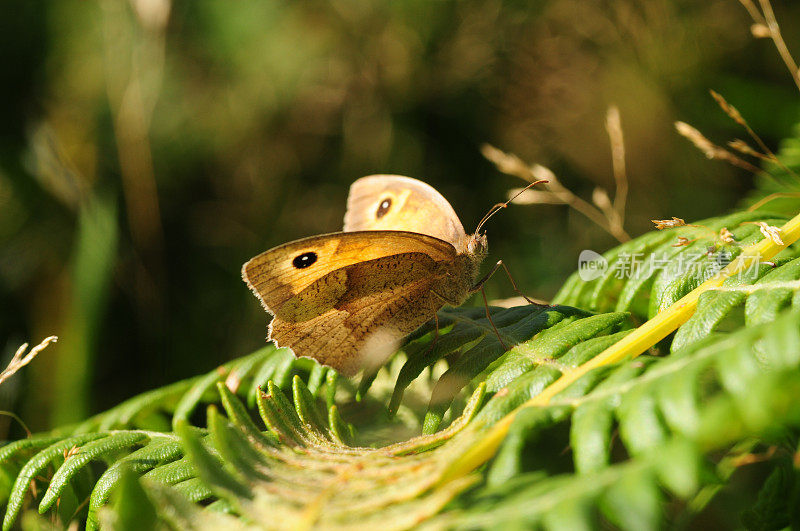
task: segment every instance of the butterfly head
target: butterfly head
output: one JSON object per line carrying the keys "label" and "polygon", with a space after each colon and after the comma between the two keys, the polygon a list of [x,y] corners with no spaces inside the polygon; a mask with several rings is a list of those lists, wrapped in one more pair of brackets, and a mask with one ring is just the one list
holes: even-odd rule
{"label": "butterfly head", "polygon": [[474,258],[477,262],[481,262],[486,256],[488,252],[488,242],[486,234],[476,232],[475,234],[467,236],[467,243],[466,245],[467,253]]}

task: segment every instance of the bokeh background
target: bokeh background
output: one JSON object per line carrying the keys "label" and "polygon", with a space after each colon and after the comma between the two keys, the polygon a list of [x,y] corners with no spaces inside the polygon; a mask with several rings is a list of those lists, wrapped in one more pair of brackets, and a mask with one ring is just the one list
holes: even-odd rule
{"label": "bokeh background", "polygon": [[[594,187],[615,188],[605,118],[608,105],[619,105],[626,146],[630,191],[625,228],[634,236],[652,228],[648,219],[675,216],[696,220],[733,209],[752,186],[752,174],[706,158],[673,131],[673,121],[684,120],[721,142],[744,135],[707,95],[711,87],[727,97],[773,149],[791,131],[800,113],[796,89],[770,42],[751,38],[749,17],[736,0],[646,0],[330,1],[29,0],[0,6],[0,109],[0,352],[7,360],[21,343],[56,333],[61,340],[0,389],[0,408],[17,411],[34,431],[81,419],[142,391],[207,371],[264,344],[267,317],[240,279],[240,265],[255,254],[287,240],[340,229],[349,183],[371,173],[400,173],[424,179],[447,196],[468,229],[519,180],[498,172],[479,152],[485,142],[553,169],[567,186],[588,200]],[[503,257],[526,293],[547,300],[574,269],[580,249],[606,250],[617,242],[592,222],[561,205],[511,206],[487,225],[492,260]],[[790,48],[800,51],[800,4],[788,0],[772,2]],[[500,274],[487,285],[491,298],[512,297],[512,288]],[[0,437],[21,435],[20,427],[0,417]]]}

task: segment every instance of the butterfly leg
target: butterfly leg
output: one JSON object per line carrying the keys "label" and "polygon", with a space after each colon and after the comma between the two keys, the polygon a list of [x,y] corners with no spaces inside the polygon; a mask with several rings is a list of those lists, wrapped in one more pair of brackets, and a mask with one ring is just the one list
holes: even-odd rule
{"label": "butterfly leg", "polygon": [[[438,315],[438,307],[434,304],[432,308],[434,314],[435,328],[434,332],[434,336],[430,344],[422,356],[425,357],[432,352],[439,338],[439,329],[440,327]],[[435,291],[431,289],[431,293],[446,303],[451,303],[447,298],[441,295]]]}
{"label": "butterfly leg", "polygon": [[[479,282],[476,288],[471,289],[471,292],[480,291],[483,297],[486,314],[488,320],[505,351],[508,350],[491,316],[489,309],[488,301],[482,284],[492,275],[490,274]],[[432,290],[432,293],[447,303],[453,306],[457,306],[459,304],[448,300],[447,298]],[[438,315],[436,316],[437,330],[437,338],[438,336]],[[496,272],[497,266],[492,270]]]}
{"label": "butterfly leg", "polygon": [[541,307],[549,307],[552,305],[532,299],[523,294],[519,288],[505,263],[500,259],[493,267],[488,274],[481,278],[472,289],[473,292],[483,289],[483,285],[495,274],[500,267],[502,267],[514,290],[517,294],[523,298],[530,304]]}
{"label": "butterfly leg", "polygon": [[489,310],[489,306],[485,291],[482,285],[479,289],[482,295],[484,302],[485,308],[485,312],[486,316],[494,331],[497,336],[500,343],[504,350],[505,351],[509,350],[502,338],[495,324],[494,323]]}
{"label": "butterfly leg", "polygon": [[428,356],[434,349],[439,338],[439,323],[438,312],[435,310],[434,315],[435,325],[434,336],[429,346],[424,355],[424,356]]}

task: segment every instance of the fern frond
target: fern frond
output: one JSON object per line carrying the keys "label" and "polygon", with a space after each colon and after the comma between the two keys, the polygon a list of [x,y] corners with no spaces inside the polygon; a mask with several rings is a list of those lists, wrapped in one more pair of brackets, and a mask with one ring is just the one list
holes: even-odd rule
{"label": "fern frond", "polygon": [[[800,384],[792,379],[800,363],[799,301],[800,251],[764,239],[758,221],[776,225],[780,219],[745,213],[703,222],[703,226],[654,232],[621,246],[607,255],[668,253],[673,258],[705,249],[704,260],[725,249],[733,264],[711,282],[696,271],[655,270],[643,278],[617,278],[612,269],[595,281],[570,280],[559,298],[603,313],[559,305],[492,309],[492,318],[510,351],[505,351],[481,307],[442,311],[437,338],[431,324],[410,337],[391,370],[365,377],[357,386],[312,361],[269,346],[208,373],[136,397],[81,424],[13,443],[0,450],[0,468],[16,481],[10,489],[3,527],[9,530],[30,500],[44,513],[58,510],[61,520],[84,519],[91,530],[105,520],[131,526],[137,517],[121,500],[110,505],[116,491],[126,490],[164,521],[201,528],[216,525],[245,528],[279,520],[281,526],[333,528],[372,525],[403,530],[430,519],[432,525],[473,527],[482,523],[489,501],[501,496],[508,513],[538,524],[591,522],[591,507],[599,503],[607,520],[621,526],[649,526],[660,521],[661,484],[674,497],[690,499],[708,484],[709,453],[799,422],[787,408],[799,396]],[[688,296],[696,312],[676,334],[669,357],[646,356],[628,362],[619,347],[635,343],[638,355],[675,329],[664,327],[649,335],[654,323],[665,321]],[[775,262],[759,264],[752,277],[730,277],[745,249],[768,249]],[[529,453],[529,446],[560,441],[574,450],[553,460],[553,450]],[[533,501],[521,509],[505,485],[514,485]],[[714,234],[730,228],[738,244],[722,246]],[[789,245],[798,237],[798,222],[792,219],[784,235]],[[656,313],[655,319],[633,331],[631,323]],[[531,458],[550,455],[550,462],[531,467]],[[619,462],[609,450],[616,445],[628,458]],[[422,428],[422,435],[405,440],[402,434]],[[491,460],[485,476],[473,470]],[[666,467],[668,456],[684,465]],[[671,327],[689,318],[686,311]],[[429,367],[430,378],[418,378]]]}
{"label": "fern frond", "polygon": [[[744,212],[700,221],[691,225],[647,233],[604,254],[608,267],[601,277],[588,281],[582,280],[577,272],[571,276],[556,296],[554,302],[600,312],[627,311],[642,320],[651,318],[699,285],[708,278],[708,273],[716,271],[740,255],[743,249],[763,239],[758,226],[752,222],[765,222],[769,225],[782,226],[787,218],[771,216],[756,212]],[[723,227],[731,230],[736,244],[723,244],[715,237]],[[781,252],[776,258],[780,260],[798,256],[799,251],[794,247]],[[675,246],[681,237],[690,241],[686,245]]]}
{"label": "fern frond", "polygon": [[[188,422],[202,417],[200,407],[215,404],[224,408],[233,425],[246,429],[249,438],[263,448],[335,448],[346,455],[358,438],[354,427],[340,413],[357,392],[353,387],[341,389],[336,372],[307,359],[297,359],[289,352],[268,346],[249,356],[231,362],[211,372],[133,398],[78,425],[57,430],[53,434],[20,441],[0,449],[0,464],[18,472],[16,485],[11,491],[6,516],[7,528],[13,524],[31,493],[30,480],[46,488],[43,499],[37,495],[40,512],[47,512],[71,488],[76,476],[85,475],[85,483],[77,487],[76,496],[88,501],[87,529],[94,529],[100,522],[100,513],[127,472],[149,481],[171,486],[191,502],[220,500],[199,472],[197,460],[205,456],[223,452],[222,445],[238,444],[234,438],[216,438],[200,430],[196,436],[205,446],[185,445],[193,429]],[[404,348],[409,354],[400,374],[418,374],[427,366],[446,356],[452,364],[434,388],[429,408],[435,412],[435,425],[439,424],[461,389],[504,353],[482,308],[448,309],[440,318],[445,325],[433,349],[428,349],[432,340],[432,328],[424,329]],[[493,317],[506,341],[524,345],[527,339],[558,324],[574,328],[585,322],[583,335],[559,340],[573,343],[621,325],[625,317],[621,313],[599,328],[587,312],[572,308],[527,306],[509,309],[493,309]],[[410,454],[441,444],[464,426],[477,410],[479,398],[465,404],[467,413],[439,433],[382,449],[383,455]],[[266,432],[257,427],[245,402],[259,410]],[[395,409],[410,380],[391,389]],[[215,413],[207,420],[219,437],[226,435]],[[228,463],[215,456],[205,464],[220,473]],[[246,454],[229,450],[223,454],[241,467]],[[441,382],[452,382],[454,373],[462,375],[459,384],[445,389]],[[367,399],[378,405],[389,396],[377,395]],[[176,433],[143,430],[147,427],[167,430],[174,425]],[[105,466],[96,476],[90,465],[94,462]],[[291,399],[285,396],[283,390],[291,391]],[[395,426],[405,421],[396,419]]]}
{"label": "fern frond", "polygon": [[[429,449],[444,445],[465,427],[480,405],[484,387],[480,386],[468,403],[464,415],[447,429],[434,435],[424,436],[378,449],[350,447],[339,442],[319,418],[304,421],[297,411],[306,408],[296,401],[306,401],[303,382],[296,381],[295,409],[280,389],[270,386],[259,402],[263,420],[285,444],[277,446],[272,441],[265,442],[260,432],[245,424],[238,425],[228,420],[237,416],[238,399],[231,394],[226,401],[227,420],[212,407],[209,411],[209,434],[215,444],[213,449],[205,447],[195,432],[179,430],[187,453],[196,465],[201,478],[222,498],[228,501],[245,521],[259,522],[268,518],[277,519],[286,527],[310,525],[331,526],[360,525],[372,521],[387,529],[405,529],[432,516],[459,492],[475,482],[476,477],[469,477],[442,487],[434,487],[451,453]],[[218,452],[222,467],[212,452]]]}
{"label": "fern frond", "polygon": [[[188,432],[181,434],[188,455],[197,466],[199,475],[221,499],[227,500],[245,521],[259,521],[269,513],[281,517],[282,525],[318,525],[326,528],[348,526],[373,521],[389,529],[403,529],[429,518],[454,496],[479,480],[474,474],[444,483],[444,474],[463,449],[473,445],[491,423],[492,412],[479,414],[484,420],[470,430],[469,423],[478,410],[486,385],[480,385],[468,403],[462,416],[443,431],[376,449],[352,447],[342,444],[322,415],[315,413],[317,406],[301,379],[294,379],[292,401],[270,383],[258,403],[263,422],[275,435],[280,444],[262,434],[250,421],[242,421],[243,404],[223,386],[218,387],[229,419],[224,419],[212,408],[208,415],[210,439],[214,441],[213,450],[202,445],[198,435]],[[578,363],[599,352],[616,338],[604,336],[624,323],[625,314],[588,317],[564,323],[565,334],[540,335],[517,348],[540,352],[566,364]],[[512,409],[521,397],[517,392],[495,395],[504,406],[491,411],[497,415]],[[550,359],[542,358],[543,369],[555,369]]]}
{"label": "fern frond", "polygon": [[[468,491],[480,478],[473,474],[448,483],[443,480],[452,461],[477,442],[495,422],[558,377],[559,365],[568,366],[590,358],[628,332],[596,337],[568,348],[554,363],[541,363],[513,379],[476,414],[480,396],[474,396],[463,418],[443,432],[378,449],[353,448],[334,441],[320,419],[304,422],[283,392],[272,386],[260,402],[264,420],[285,444],[276,446],[272,439],[263,440],[259,430],[229,420],[239,416],[236,396],[228,395],[225,419],[212,408],[208,417],[212,447],[201,444],[198,433],[181,433],[203,480],[216,495],[229,502],[243,522],[261,522],[270,515],[284,526],[347,527],[377,521],[386,529],[404,529],[426,520],[449,503],[470,509],[455,509],[430,522],[431,526],[475,528],[489,523],[526,522],[534,523],[591,522],[592,512],[586,508],[599,505],[607,519],[619,526],[658,526],[664,486],[672,496],[689,499],[714,478],[706,455],[745,438],[764,435],[779,426],[800,426],[800,418],[791,404],[800,391],[800,314],[791,311],[775,321],[721,337],[711,337],[664,358],[646,357],[597,370],[553,398],[547,406],[524,408],[515,418],[508,437],[488,473],[486,486]],[[574,471],[565,475],[526,475],[523,455],[530,452],[529,442],[556,438],[560,426],[568,426]],[[619,426],[619,443],[632,458],[615,464],[612,459],[611,426]]]}
{"label": "fern frond", "polygon": [[[545,405],[557,394],[589,377],[593,371],[602,369],[612,364],[641,355],[657,342],[666,338],[688,320],[695,311],[700,296],[719,287],[728,279],[746,269],[778,255],[800,239],[800,213],[779,228],[763,222],[751,223],[759,226],[763,236],[739,251],[740,255],[708,278],[699,280],[698,284],[685,293],[671,295],[680,297],[662,311],[600,354],[577,367],[568,369],[556,380],[534,398],[530,399],[526,405]],[[483,439],[456,462],[446,476],[447,481],[465,475],[492,457],[506,435],[516,412],[512,412],[495,425]]]}
{"label": "fern frond", "polygon": [[[599,508],[604,518],[621,528],[651,528],[661,526],[660,508],[666,492],[680,499],[692,499],[704,484],[718,483],[707,455],[750,437],[774,438],[777,430],[800,426],[800,413],[795,406],[800,389],[800,313],[791,310],[776,320],[720,338],[713,337],[676,352],[665,358],[642,358],[607,370],[606,378],[586,392],[578,386],[571,387],[552,399],[548,405],[526,408],[518,414],[501,449],[488,474],[488,484],[459,502],[463,507],[430,522],[432,528],[478,528],[509,523],[558,527],[566,522],[581,528],[597,527],[596,516],[589,508]],[[558,432],[559,423],[570,426],[569,444],[574,462],[574,472],[550,476],[539,473],[525,473],[521,457],[538,441]],[[615,447],[610,438],[612,425],[619,426],[619,443],[632,458],[613,463],[611,459]],[[492,401],[507,399],[494,397],[483,411],[493,407]]]}
{"label": "fern frond", "polygon": [[200,405],[212,403],[217,399],[216,384],[221,381],[235,384],[238,392],[254,401],[258,388],[269,380],[280,382],[284,387],[294,371],[307,372],[313,364],[308,360],[298,360],[286,349],[276,349],[270,344],[250,355],[231,361],[204,375],[187,379],[134,397],[107,411],[94,416],[79,424],[59,429],[56,433],[67,434],[120,429],[139,429],[165,431],[180,420],[187,420]]}
{"label": "fern frond", "polygon": [[[447,371],[439,378],[433,389],[424,422],[423,433],[430,434],[436,431],[457,393],[494,364],[512,354],[514,348],[508,353],[493,330],[486,317],[465,319],[458,311],[448,310],[444,314],[453,325],[452,329],[438,341],[430,353],[420,360],[421,356],[410,355],[400,373],[390,407],[398,402],[405,386],[418,376],[427,363],[461,350],[457,358],[450,361]],[[559,336],[557,331],[572,323],[590,337],[600,332],[591,328],[588,312],[565,306],[546,306],[527,305],[506,309],[495,309],[492,316],[505,345],[521,345],[531,338],[544,331],[553,331],[553,336]],[[578,342],[581,338],[561,337],[565,343]],[[624,318],[605,327],[619,326]],[[543,344],[546,340],[538,339],[537,345]]]}

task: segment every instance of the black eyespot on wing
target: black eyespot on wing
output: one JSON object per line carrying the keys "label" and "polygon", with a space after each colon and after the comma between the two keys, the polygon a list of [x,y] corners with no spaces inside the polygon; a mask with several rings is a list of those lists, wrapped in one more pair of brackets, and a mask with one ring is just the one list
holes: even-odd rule
{"label": "black eyespot on wing", "polygon": [[310,266],[317,261],[317,254],[313,252],[306,252],[296,256],[293,260],[292,264],[295,268],[300,269],[306,268]]}
{"label": "black eyespot on wing", "polygon": [[379,219],[383,217],[389,210],[391,208],[392,202],[391,198],[384,198],[380,203],[376,212],[376,218]]}

